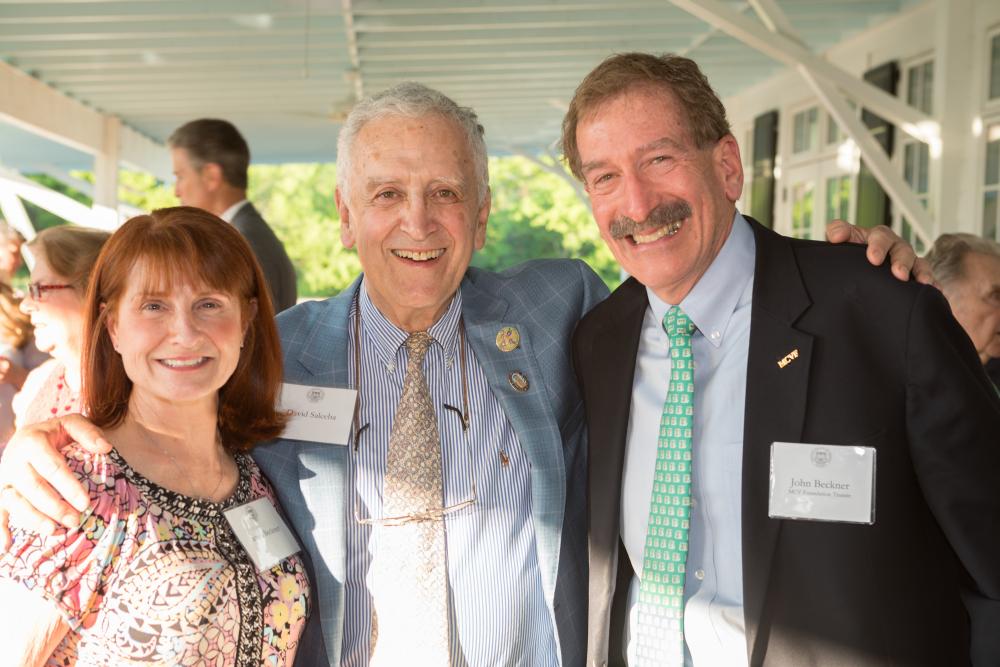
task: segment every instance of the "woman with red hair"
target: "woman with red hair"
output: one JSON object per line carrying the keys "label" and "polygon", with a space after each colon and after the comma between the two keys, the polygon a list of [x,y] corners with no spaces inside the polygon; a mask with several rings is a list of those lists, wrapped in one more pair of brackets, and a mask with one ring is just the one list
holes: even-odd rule
{"label": "woman with red hair", "polygon": [[262,515],[274,516],[275,497],[271,487],[247,453],[256,442],[276,437],[284,428],[284,416],[274,409],[282,377],[280,349],[270,299],[251,249],[235,229],[201,209],[177,207],[130,219],[110,238],[97,261],[87,296],[82,398],[90,419],[104,430],[114,449],[107,455],[93,455],[71,444],[62,452],[93,498],[80,528],[43,537],[18,530],[12,548],[0,557],[0,591],[6,607],[4,652],[22,664],[161,664],[292,665],[309,606],[308,582],[301,557],[294,553],[263,562],[257,539],[271,539],[264,529],[248,540]]}

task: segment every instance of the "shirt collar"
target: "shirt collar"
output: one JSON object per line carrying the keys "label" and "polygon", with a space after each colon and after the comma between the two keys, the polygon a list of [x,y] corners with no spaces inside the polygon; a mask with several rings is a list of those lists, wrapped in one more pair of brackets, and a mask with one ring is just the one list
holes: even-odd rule
{"label": "shirt collar", "polygon": [[[367,342],[371,343],[378,354],[387,365],[393,364],[397,353],[403,345],[409,334],[392,323],[375,305],[371,300],[367,290],[367,281],[363,278],[359,295],[359,302],[363,333]],[[447,310],[427,331],[434,341],[443,348],[447,359],[452,358],[457,353],[462,306],[461,290],[457,290]]]}
{"label": "shirt collar", "polygon": [[[740,213],[736,212],[731,230],[722,248],[707,270],[679,305],[706,339],[717,348],[722,345],[729,322],[749,282],[754,275],[755,259],[755,242],[751,226]],[[662,322],[665,314],[671,306],[658,297],[647,287],[648,302],[657,322]]]}
{"label": "shirt collar", "polygon": [[248,200],[244,198],[226,209],[219,217],[228,223],[232,223],[233,220],[238,212],[244,205],[248,203]]}

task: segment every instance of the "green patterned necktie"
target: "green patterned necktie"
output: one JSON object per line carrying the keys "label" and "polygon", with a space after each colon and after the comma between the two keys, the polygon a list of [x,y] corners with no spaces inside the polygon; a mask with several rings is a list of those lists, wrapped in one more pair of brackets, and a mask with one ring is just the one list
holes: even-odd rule
{"label": "green patterned necktie", "polygon": [[671,376],[660,424],[653,487],[651,496],[639,600],[636,647],[638,667],[684,665],[684,643],[683,622],[685,570],[689,531],[694,383],[691,337],[696,327],[678,306],[672,306],[664,317],[663,326],[670,340]]}

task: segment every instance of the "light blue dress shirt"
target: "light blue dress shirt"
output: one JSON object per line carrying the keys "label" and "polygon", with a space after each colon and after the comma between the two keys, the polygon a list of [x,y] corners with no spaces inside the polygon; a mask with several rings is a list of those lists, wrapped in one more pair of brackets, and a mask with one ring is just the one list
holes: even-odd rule
{"label": "light blue dress shirt", "polygon": [[[442,445],[443,502],[448,507],[472,498],[475,484],[475,504],[445,517],[446,553],[451,609],[451,651],[454,665],[514,665],[550,667],[558,664],[554,626],[542,589],[531,510],[530,463],[470,347],[465,343],[470,419],[469,430],[462,429],[463,398],[460,344],[461,292],[457,292],[445,314],[427,331],[434,340],[425,357],[424,372],[436,414]],[[363,283],[351,315],[351,379],[354,384],[354,308],[361,308],[361,341],[360,425],[367,425],[351,458],[352,503],[348,511],[348,548],[342,666],[361,667],[369,663],[372,603],[367,580],[380,529],[357,522],[355,512],[366,518],[382,516],[382,491],[391,426],[405,376],[407,353],[403,344],[409,334],[392,325],[372,303]]]}
{"label": "light blue dress shirt", "polygon": [[[698,667],[720,665],[733,666],[747,664],[743,604],[741,494],[745,394],[755,253],[754,233],[745,219],[737,212],[730,234],[717,257],[680,305],[698,329],[692,337],[695,382],[691,514],[685,588],[685,615],[686,663]],[[660,323],[670,306],[647,289],[649,303],[643,324],[637,356],[623,474],[621,505],[621,536],[635,573],[641,575],[661,416],[670,376],[669,340]],[[635,576],[629,589],[628,618],[625,630],[626,660],[635,666],[631,629],[636,627],[640,576]]]}

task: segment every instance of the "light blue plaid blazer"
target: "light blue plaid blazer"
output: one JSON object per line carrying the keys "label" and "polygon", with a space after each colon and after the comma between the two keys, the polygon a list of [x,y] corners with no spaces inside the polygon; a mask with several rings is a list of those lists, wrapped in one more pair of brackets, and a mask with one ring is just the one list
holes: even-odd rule
{"label": "light blue plaid blazer", "polygon": [[[571,364],[571,336],[578,320],[608,294],[604,283],[579,260],[535,260],[498,274],[470,267],[462,282],[463,314],[469,343],[531,463],[532,511],[541,579],[547,603],[554,618],[564,666],[583,665],[586,646],[586,439],[584,409]],[[346,565],[346,523],[350,506],[347,447],[282,439],[255,448],[254,457],[275,487],[281,503],[312,563],[315,599],[312,620],[296,664],[340,664]],[[332,387],[348,386],[348,321],[351,304],[360,285],[360,278],[339,295],[324,301],[302,303],[277,317],[284,351],[285,380],[292,383]],[[507,354],[498,350],[494,338],[503,326],[516,326],[522,340],[519,348]],[[517,392],[509,385],[508,374],[520,369],[530,380],[528,392]]]}

